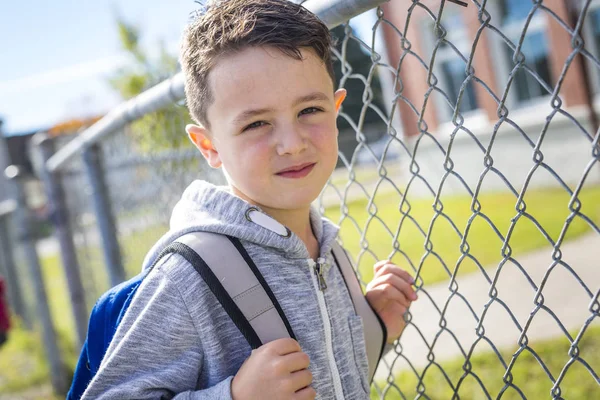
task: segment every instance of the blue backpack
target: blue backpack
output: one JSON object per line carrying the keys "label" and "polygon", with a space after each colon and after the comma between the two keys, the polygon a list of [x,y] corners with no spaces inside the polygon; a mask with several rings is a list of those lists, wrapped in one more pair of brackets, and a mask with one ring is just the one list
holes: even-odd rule
{"label": "blue backpack", "polygon": [[[178,254],[191,264],[205,282],[247,341],[253,350],[273,340],[287,337],[296,339],[292,329],[273,293],[239,240],[229,236],[206,232],[194,232],[183,235],[164,249],[151,266],[136,276],[110,289],[99,298],[91,312],[87,335],[75,371],[71,387],[66,400],[79,400],[96,373],[116,331],[143,280],[160,260],[170,254]],[[332,250],[335,261],[342,274],[357,313],[363,318],[369,363],[369,377],[372,379],[386,341],[385,327],[379,317],[372,309],[365,298],[354,270],[345,252],[336,242]],[[266,324],[263,318],[258,325],[256,310],[268,310],[271,317]],[[261,286],[263,290],[254,290],[252,297],[235,295],[257,286]],[[219,268],[225,264],[228,268]]]}

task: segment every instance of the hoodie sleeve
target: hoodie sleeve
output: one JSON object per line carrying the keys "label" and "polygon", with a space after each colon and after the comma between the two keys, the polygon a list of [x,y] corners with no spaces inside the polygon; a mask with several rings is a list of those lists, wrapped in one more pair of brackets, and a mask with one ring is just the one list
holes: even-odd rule
{"label": "hoodie sleeve", "polygon": [[98,371],[83,395],[82,400],[97,399],[101,400],[118,399],[165,399],[188,400],[231,399],[231,376],[214,386],[201,390],[195,390],[203,360],[200,343],[200,336],[194,324],[180,291],[161,267],[169,263],[186,263],[182,258],[171,256],[167,257],[144,279],[117,330]]}

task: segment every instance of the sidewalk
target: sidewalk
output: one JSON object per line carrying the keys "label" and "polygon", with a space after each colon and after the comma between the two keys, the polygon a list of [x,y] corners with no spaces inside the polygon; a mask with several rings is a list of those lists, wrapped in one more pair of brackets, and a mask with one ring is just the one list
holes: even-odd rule
{"label": "sidewalk", "polygon": [[[451,295],[448,282],[424,287],[427,293],[419,292],[419,299],[411,307],[412,320],[430,346],[434,337],[440,330],[440,313],[435,309],[432,300],[442,312],[448,302],[445,317],[447,328],[453,332],[467,354],[476,338],[475,329],[477,321],[463,300],[457,294],[448,301]],[[543,289],[544,305],[551,309],[568,331],[579,331],[591,314],[589,309],[592,298],[573,275],[559,263],[551,272]],[[569,265],[594,295],[600,290],[600,235],[592,233],[562,245],[562,260]],[[524,327],[534,308],[535,291],[518,267],[513,262],[507,262],[502,269],[496,285],[498,296],[511,311],[519,324]],[[498,348],[514,351],[518,348],[519,330],[508,313],[499,302],[495,301],[490,305],[484,320],[485,335]],[[480,272],[457,278],[458,291],[470,304],[473,310],[479,317],[490,299],[490,285]],[[402,354],[419,370],[427,364],[428,347],[415,327],[409,325],[401,338]],[[535,284],[539,286],[552,263],[552,248],[546,248],[517,258],[524,270],[528,273]],[[541,308],[534,316],[526,334],[530,342],[560,336],[567,340],[555,319]],[[461,356],[461,350],[452,335],[445,331],[439,337],[433,349],[436,362]],[[386,355],[377,372],[376,379],[386,379],[396,355],[393,351]],[[399,356],[394,365],[394,372],[410,368],[406,360]],[[482,340],[475,347],[475,352],[492,350],[488,343]],[[493,281],[497,265],[486,269]],[[592,324],[600,325],[600,319],[596,318]]]}

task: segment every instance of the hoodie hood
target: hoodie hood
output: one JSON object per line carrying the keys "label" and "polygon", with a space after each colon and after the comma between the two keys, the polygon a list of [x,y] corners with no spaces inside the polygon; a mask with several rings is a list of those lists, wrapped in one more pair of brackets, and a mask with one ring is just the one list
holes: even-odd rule
{"label": "hoodie hood", "polygon": [[[206,181],[196,180],[185,190],[181,198],[174,208],[170,221],[169,231],[155,244],[145,258],[142,269],[150,267],[164,248],[181,236],[187,233],[197,231],[204,231],[227,235],[265,247],[281,253],[288,258],[311,258],[303,241],[286,227],[265,213],[259,208],[232,194],[228,186],[216,186]],[[310,219],[313,231],[320,247],[321,258],[330,250],[332,241],[336,238],[339,228],[328,220],[321,217],[315,207],[310,207]]]}

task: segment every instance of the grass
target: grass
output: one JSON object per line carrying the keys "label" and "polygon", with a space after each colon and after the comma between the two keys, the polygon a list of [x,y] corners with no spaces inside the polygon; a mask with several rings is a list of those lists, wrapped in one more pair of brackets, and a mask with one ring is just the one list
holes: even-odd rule
{"label": "grass", "polygon": [[[140,272],[143,260],[146,254],[153,245],[166,231],[169,227],[161,225],[155,225],[143,230],[137,231],[133,234],[119,239],[122,253],[123,263],[127,277],[131,277]],[[91,306],[100,295],[109,288],[109,279],[106,270],[102,253],[100,248],[88,246],[88,247],[81,249],[78,258],[85,261],[85,265],[81,265],[85,275],[84,284],[87,294],[87,303]]]}
{"label": "grass", "polygon": [[[39,331],[29,332],[17,321],[17,326],[11,330],[9,341],[0,350],[0,394],[9,393],[18,393],[36,386],[45,384],[45,392],[32,394],[30,398],[42,398],[47,400],[51,398],[51,389],[47,384],[49,380],[49,372]],[[70,374],[74,371],[80,350],[76,344],[74,319],[72,315],[67,285],[58,254],[41,258],[42,270],[48,295],[51,315],[60,342],[61,354]],[[156,226],[122,239],[122,244],[127,276],[132,276],[139,272],[146,252],[162,234],[166,228]],[[81,260],[89,260],[82,268],[84,272],[83,280],[87,290],[87,303],[90,310],[98,296],[108,288],[108,278],[106,274],[100,249],[90,248]]]}
{"label": "grass", "polygon": [[[556,381],[571,358],[568,354],[570,345],[566,337],[529,344],[532,351],[525,350],[516,356],[514,364],[511,370],[513,387],[504,384],[503,377],[514,354],[508,351],[500,351],[502,362],[494,352],[478,354],[471,358],[471,374],[466,374],[463,368],[464,359],[457,359],[440,363],[448,378],[436,366],[432,366],[423,374],[423,368],[417,371],[423,377],[422,398],[439,399],[452,399],[455,392],[452,387],[457,388],[457,394],[461,400],[495,399],[500,398],[505,400],[522,399],[519,389],[527,399],[551,399],[552,381],[533,354],[534,351]],[[570,399],[600,399],[600,385],[581,361],[576,361],[567,369],[559,386],[561,390],[561,398]],[[580,357],[597,373],[600,369],[600,328],[597,324],[586,329],[578,346]],[[416,374],[411,371],[404,371],[396,376],[394,382],[395,386],[389,385],[385,394],[385,400],[414,399],[418,394],[417,388],[419,381]],[[380,396],[373,385],[371,392],[371,399],[379,399]],[[381,389],[386,389],[386,382],[377,382]],[[457,386],[463,375],[465,379]],[[577,332],[573,332],[571,337],[576,337]],[[501,397],[498,395],[506,388]]]}
{"label": "grass", "polygon": [[[355,168],[350,172],[345,168],[336,169],[331,177],[330,183],[335,186],[341,188],[348,182],[352,173],[354,181],[362,183],[375,181],[379,178],[380,174],[379,170],[377,166],[369,166],[362,168]],[[392,177],[401,174],[403,170],[402,164],[394,164],[392,165],[386,165],[385,170],[388,177]]]}
{"label": "grass", "polygon": [[[556,242],[570,213],[568,206],[571,197],[562,189],[529,190],[524,198],[527,216],[523,215],[517,219],[515,208],[517,198],[509,193],[487,193],[477,196],[481,206],[480,215],[475,215],[471,210],[471,198],[467,196],[449,196],[441,197],[443,215],[437,216],[432,206],[434,199],[407,199],[400,212],[401,196],[395,193],[376,194],[372,206],[365,198],[348,204],[347,216],[343,216],[339,207],[326,208],[325,215],[341,227],[340,235],[346,248],[358,262],[358,267],[364,282],[372,279],[372,266],[377,260],[389,258],[397,264],[416,274],[427,284],[448,280],[457,267],[460,275],[478,270],[478,264],[483,267],[493,266],[502,260],[503,241],[509,231],[512,221],[516,221],[508,243],[514,257],[552,244],[545,236]],[[600,186],[582,190],[579,196],[582,206],[580,211],[597,224],[600,220]],[[568,227],[564,240],[570,240],[592,230],[584,218],[576,217]],[[469,226],[466,238],[469,248],[468,254],[474,259],[465,258],[459,263],[461,255],[461,237]],[[432,252],[426,252],[426,239],[428,232]],[[394,236],[398,234],[398,251],[394,251]],[[539,230],[533,220],[543,228],[545,235]],[[370,206],[373,217],[367,210]]]}
{"label": "grass", "polygon": [[[427,233],[435,213],[432,208],[433,200],[409,199],[411,208],[408,214],[414,221],[407,219],[400,225],[403,214],[398,209],[401,199],[397,194],[378,194],[372,203],[377,207],[375,218],[369,218],[366,199],[347,204],[349,217],[341,218],[339,207],[329,207],[324,214],[341,226],[341,236],[347,249],[359,260],[359,268],[365,282],[372,278],[371,268],[376,258],[381,259],[392,255],[392,260],[398,264],[419,270],[419,276],[428,284],[448,279],[460,256],[460,238],[448,221],[441,217],[434,221],[431,235],[432,253],[424,257],[425,236],[417,229],[417,224]],[[15,393],[39,385],[48,387],[49,375],[41,342],[36,332],[28,332],[18,327],[12,331],[10,340],[0,351],[0,393]],[[74,337],[74,325],[66,283],[59,258],[54,255],[41,260],[53,320],[57,330],[65,363],[73,370],[79,352]],[[548,190],[530,191],[525,198],[528,213],[539,222],[552,240],[556,240],[569,213],[568,207],[569,197],[563,190]],[[493,265],[501,260],[502,241],[482,216],[476,216],[472,221],[467,238],[470,248],[469,253],[483,266]],[[124,262],[128,276],[134,276],[139,270],[146,252],[164,232],[167,227],[157,226],[121,239]],[[109,287],[101,252],[96,248],[89,248],[80,254],[88,303],[90,309],[97,297]],[[514,208],[517,199],[509,193],[480,194],[481,212],[486,215],[502,235],[506,235],[512,219],[517,214]],[[549,243],[530,220],[522,216],[517,221],[509,243],[515,256],[547,246]],[[470,198],[458,197],[442,197],[443,211],[462,234],[471,215]],[[581,212],[597,223],[600,219],[600,186],[582,191],[579,197],[582,203]],[[576,218],[567,231],[566,239],[572,239],[591,229],[581,218]],[[460,264],[459,274],[476,271],[478,265],[467,259]],[[393,236],[399,228],[399,248],[403,253],[393,253]],[[365,241],[368,251],[361,250],[361,235],[366,229]],[[496,380],[503,375],[498,368],[489,373]],[[461,363],[447,367],[461,373]],[[475,358],[473,362],[487,365],[488,361]],[[399,380],[409,382],[410,377],[401,375]],[[466,389],[473,378],[468,377],[464,384]],[[548,350],[550,358],[554,358],[550,344]],[[431,399],[447,397],[430,394]],[[594,329],[594,335],[600,340],[598,331]],[[565,351],[556,354],[560,360]],[[528,355],[524,354],[518,360],[527,359]],[[425,376],[436,376],[432,371]],[[405,387],[415,387],[410,382]],[[594,370],[600,370],[597,362]],[[42,398],[50,398],[50,394]]]}
{"label": "grass", "polygon": [[[12,330],[8,341],[4,347],[0,351],[0,377],[0,393],[23,390],[30,385],[36,385],[44,383],[48,378],[48,368],[44,360],[44,354],[39,344],[40,340],[36,335],[26,331],[20,327],[15,328],[17,329]],[[27,377],[25,381],[23,377]]]}
{"label": "grass", "polygon": [[[57,400],[61,397],[55,396],[49,383],[50,377],[48,366],[40,335],[37,331],[31,332],[24,329],[18,320],[12,319],[16,326],[10,331],[9,339],[0,350],[0,400],[19,398],[53,400]],[[60,335],[59,342],[61,352],[65,358],[66,363],[74,363],[75,352],[73,348],[72,340],[67,338],[72,336]],[[4,394],[11,394],[11,397],[4,397]],[[19,392],[19,396],[13,395]]]}

